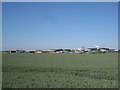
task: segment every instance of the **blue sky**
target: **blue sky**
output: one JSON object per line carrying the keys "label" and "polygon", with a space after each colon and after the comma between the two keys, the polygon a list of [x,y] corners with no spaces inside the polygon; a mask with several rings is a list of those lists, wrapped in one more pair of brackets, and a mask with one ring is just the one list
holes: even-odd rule
{"label": "blue sky", "polygon": [[2,11],[3,19],[3,46],[3,50],[22,49],[43,49],[64,48],[78,48],[82,46],[89,47],[94,47],[94,45],[98,45],[102,47],[117,48],[118,46],[118,3],[116,2],[86,2],[80,2],[76,3],[72,2],[46,2],[36,2],[38,3],[31,2],[5,3],[5,1],[2,5],[3,13]]}

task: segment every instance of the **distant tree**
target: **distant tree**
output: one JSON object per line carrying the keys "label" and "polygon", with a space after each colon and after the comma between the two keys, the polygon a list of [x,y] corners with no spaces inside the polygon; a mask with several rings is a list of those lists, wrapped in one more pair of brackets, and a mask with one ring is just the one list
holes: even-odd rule
{"label": "distant tree", "polygon": [[72,51],[69,49],[65,49],[65,51]]}
{"label": "distant tree", "polygon": [[97,49],[97,48],[88,48],[92,51],[98,50]]}
{"label": "distant tree", "polygon": [[117,51],[120,53],[120,50]]}
{"label": "distant tree", "polygon": [[59,51],[63,51],[63,49],[59,49],[55,50],[55,52]]}
{"label": "distant tree", "polygon": [[42,51],[42,53],[49,53],[49,51]]}
{"label": "distant tree", "polygon": [[111,50],[108,48],[102,48],[100,49]]}

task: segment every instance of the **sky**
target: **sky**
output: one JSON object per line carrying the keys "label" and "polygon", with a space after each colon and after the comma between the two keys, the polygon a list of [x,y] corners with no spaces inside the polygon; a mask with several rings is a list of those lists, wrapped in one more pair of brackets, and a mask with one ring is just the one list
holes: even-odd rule
{"label": "sky", "polygon": [[99,45],[97,46],[104,47],[113,48],[117,49],[118,45],[118,3],[116,2],[35,2],[10,2],[4,2],[2,5],[2,36],[2,40],[3,50],[7,50],[26,49],[45,49],[66,48],[78,48],[83,46],[86,47],[94,47],[94,45]]}

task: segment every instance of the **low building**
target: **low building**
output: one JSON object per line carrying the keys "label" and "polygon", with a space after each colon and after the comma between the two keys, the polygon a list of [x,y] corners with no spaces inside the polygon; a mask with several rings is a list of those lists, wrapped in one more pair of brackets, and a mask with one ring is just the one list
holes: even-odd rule
{"label": "low building", "polygon": [[42,50],[36,50],[35,53],[42,53]]}
{"label": "low building", "polygon": [[17,53],[25,53],[25,50],[17,50]]}
{"label": "low building", "polygon": [[62,53],[64,51],[57,51],[54,53]]}
{"label": "low building", "polygon": [[104,49],[99,50],[103,53],[107,53],[108,51],[105,49]]}
{"label": "low building", "polygon": [[4,53],[10,53],[10,51],[1,51]]}
{"label": "low building", "polygon": [[62,53],[69,53],[69,51],[62,51]]}
{"label": "low building", "polygon": [[25,50],[24,49],[25,53],[30,53],[30,50]]}

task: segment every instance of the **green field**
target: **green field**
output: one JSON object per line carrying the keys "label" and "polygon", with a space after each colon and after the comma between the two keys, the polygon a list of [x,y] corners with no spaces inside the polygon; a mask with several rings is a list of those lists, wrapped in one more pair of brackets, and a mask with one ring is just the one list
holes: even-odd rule
{"label": "green field", "polygon": [[118,55],[117,53],[99,54],[63,54],[47,53],[37,54],[21,53],[16,54],[4,53],[3,56],[3,69],[3,82],[2,84],[3,88],[117,88],[118,86]]}

